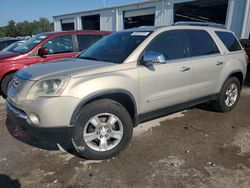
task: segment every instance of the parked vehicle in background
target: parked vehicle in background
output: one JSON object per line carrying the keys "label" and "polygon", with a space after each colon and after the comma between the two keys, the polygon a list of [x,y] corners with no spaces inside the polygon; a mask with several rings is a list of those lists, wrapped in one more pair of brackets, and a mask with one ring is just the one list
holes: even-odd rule
{"label": "parked vehicle in background", "polygon": [[15,48],[11,51],[7,51],[0,54],[0,83],[1,87],[0,90],[3,97],[6,97],[8,85],[14,74],[18,70],[29,65],[37,63],[46,62],[57,59],[64,58],[70,58],[74,57],[81,51],[87,48],[92,44],[111,32],[95,31],[68,31],[66,32],[51,32],[39,34],[35,36],[21,45]]}
{"label": "parked vehicle in background", "polygon": [[15,42],[7,47],[1,50],[0,53],[0,54],[3,53],[7,52],[7,51],[11,52],[12,51],[17,47],[24,43],[25,42],[27,41],[25,40],[22,40]]}
{"label": "parked vehicle in background", "polygon": [[23,40],[28,40],[32,38],[29,36],[17,36],[16,39]]}
{"label": "parked vehicle in background", "polygon": [[[164,27],[143,27],[114,33],[97,42],[74,59],[56,63],[41,64],[28,67],[17,72],[10,85],[6,102],[9,118],[28,129],[38,132],[41,130],[49,135],[54,130],[64,130],[69,137],[68,142],[78,155],[90,159],[106,159],[115,156],[127,146],[132,136],[133,128],[140,123],[190,107],[205,102],[213,102],[215,111],[226,112],[232,110],[236,105],[239,99],[242,85],[246,76],[247,58],[245,52],[232,32],[227,30],[215,27],[206,27],[186,25]],[[53,138],[57,137],[61,134],[57,134]],[[66,136],[62,140],[67,141]]]}
{"label": "parked vehicle in background", "polygon": [[240,39],[241,44],[245,50],[248,56],[248,63],[250,63],[250,40],[248,39]]}
{"label": "parked vehicle in background", "polygon": [[0,43],[0,51],[5,48],[12,44],[13,43],[14,43],[20,40],[21,39],[8,39],[4,40],[1,40]]}

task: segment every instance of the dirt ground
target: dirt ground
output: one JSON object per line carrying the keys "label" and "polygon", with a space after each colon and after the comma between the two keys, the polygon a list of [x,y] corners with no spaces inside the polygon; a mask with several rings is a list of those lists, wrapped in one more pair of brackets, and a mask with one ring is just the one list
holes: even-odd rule
{"label": "dirt ground", "polygon": [[154,187],[222,187],[245,188],[250,186],[250,75],[248,75],[247,81],[242,92],[241,98],[236,108],[232,111],[225,114],[212,112],[203,107],[197,107],[162,118],[140,125],[134,131],[134,135],[131,143],[128,148],[116,157],[110,160],[98,161],[91,161],[78,158],[66,152],[61,148],[54,144],[50,144],[33,137],[28,132],[16,129],[12,130],[10,135],[7,129],[5,123],[6,112],[3,104],[0,105],[0,187],[26,187],[30,188],[39,187]]}

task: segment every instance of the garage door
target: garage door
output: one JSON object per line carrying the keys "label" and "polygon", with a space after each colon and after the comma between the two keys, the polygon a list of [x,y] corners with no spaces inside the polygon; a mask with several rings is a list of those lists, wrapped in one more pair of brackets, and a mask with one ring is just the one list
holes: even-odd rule
{"label": "garage door", "polygon": [[155,22],[155,8],[146,8],[144,9],[140,9],[124,11],[124,29],[132,28],[142,26],[153,26]]}
{"label": "garage door", "polygon": [[71,19],[61,19],[61,23],[62,31],[74,30],[75,29],[74,18],[69,18]]}

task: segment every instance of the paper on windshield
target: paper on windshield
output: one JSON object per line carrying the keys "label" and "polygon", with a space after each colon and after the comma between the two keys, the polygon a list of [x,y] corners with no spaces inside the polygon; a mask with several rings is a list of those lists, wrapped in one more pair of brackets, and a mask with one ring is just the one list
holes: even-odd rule
{"label": "paper on windshield", "polygon": [[134,32],[130,35],[133,36],[145,36],[149,35],[150,32]]}

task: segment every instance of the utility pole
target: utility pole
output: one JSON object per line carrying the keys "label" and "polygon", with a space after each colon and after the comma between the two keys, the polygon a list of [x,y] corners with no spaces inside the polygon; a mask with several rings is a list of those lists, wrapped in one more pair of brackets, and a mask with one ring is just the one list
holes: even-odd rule
{"label": "utility pole", "polygon": [[106,7],[106,0],[102,0],[103,2],[103,6]]}

